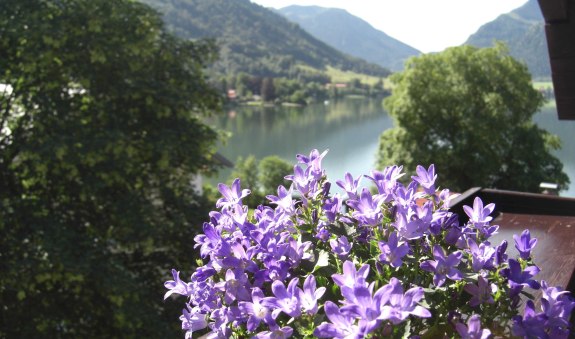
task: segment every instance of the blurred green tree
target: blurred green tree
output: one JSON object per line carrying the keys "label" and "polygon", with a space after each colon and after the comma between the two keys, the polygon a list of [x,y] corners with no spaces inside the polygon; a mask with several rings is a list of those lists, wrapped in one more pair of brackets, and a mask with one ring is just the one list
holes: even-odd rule
{"label": "blurred green tree", "polygon": [[474,186],[479,186],[533,192],[537,192],[542,181],[556,182],[563,189],[567,187],[569,180],[559,159],[552,155],[552,151],[560,147],[560,139],[532,123],[532,117],[544,103],[543,95],[533,88],[530,75],[525,65],[513,59],[503,45],[499,44],[492,48],[479,49],[471,46],[453,47],[442,52],[412,58],[407,62],[405,71],[392,75],[393,88],[392,95],[383,102],[395,122],[395,127],[384,132],[381,136],[377,163],[380,168],[392,164],[402,164],[413,170],[418,163],[427,166],[433,162],[445,186],[458,191],[462,191]]}
{"label": "blurred green tree", "polygon": [[159,16],[145,5],[129,0],[2,0],[0,6],[0,271],[0,337],[34,338],[39,337],[155,337],[179,335],[180,331],[172,321],[180,311],[162,303],[163,285],[172,267],[191,267],[193,260],[191,239],[210,209],[189,183],[195,173],[214,171],[219,165],[213,158],[219,133],[202,123],[203,116],[220,108],[220,97],[206,82],[203,69],[216,58],[213,43],[181,41],[166,33]]}
{"label": "blurred green tree", "polygon": [[265,77],[267,78],[263,78],[260,92],[262,97],[263,102],[268,102],[273,101],[276,97],[274,83],[274,79],[269,77]]}
{"label": "blurred green tree", "polygon": [[279,184],[287,188],[291,185],[291,181],[284,179],[285,176],[293,172],[293,165],[278,156],[268,156],[261,160],[258,167],[259,171],[259,184],[263,192],[267,195],[276,195]]}
{"label": "blurred green tree", "polygon": [[234,169],[230,175],[228,182],[230,183],[237,178],[241,178],[241,187],[251,189],[251,194],[243,199],[243,203],[252,208],[254,208],[261,204],[267,204],[266,195],[276,195],[278,186],[282,185],[287,188],[291,185],[290,181],[284,179],[285,176],[293,172],[293,166],[285,160],[275,155],[265,157],[258,161],[253,154],[245,158],[240,157],[236,162]]}

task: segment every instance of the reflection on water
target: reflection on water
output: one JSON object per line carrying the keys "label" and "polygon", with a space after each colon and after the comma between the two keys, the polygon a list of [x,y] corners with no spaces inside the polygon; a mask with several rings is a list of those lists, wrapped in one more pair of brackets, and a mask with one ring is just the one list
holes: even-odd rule
{"label": "reflection on water", "polygon": [[[346,170],[355,175],[367,173],[373,168],[380,135],[382,131],[393,126],[392,120],[382,108],[381,100],[355,99],[347,99],[331,103],[327,105],[321,104],[310,105],[306,107],[235,107],[234,111],[216,118],[214,122],[216,126],[232,133],[232,137],[220,149],[221,154],[234,162],[239,156],[245,157],[253,153],[258,159],[275,154],[295,164],[295,155],[299,153],[307,154],[311,150],[315,148],[319,150],[330,149],[322,164],[332,181],[342,178]],[[230,171],[223,171],[215,181],[226,179]]]}
{"label": "reflection on water", "polygon": [[[295,154],[300,153],[307,153],[313,148],[330,150],[323,163],[332,182],[343,177],[346,170],[355,176],[368,173],[373,168],[380,134],[385,130],[394,126],[392,120],[383,109],[381,100],[357,99],[345,99],[327,105],[321,104],[310,105],[306,107],[252,107],[242,106],[231,109],[225,114],[215,117],[212,123],[217,127],[233,133],[231,137],[220,149],[220,153],[232,161],[253,154],[259,159],[275,154],[295,164]],[[535,122],[547,130],[560,136],[563,142],[563,148],[555,154],[563,161],[566,171],[572,182],[570,189],[561,195],[575,197],[575,121],[559,121],[554,107],[547,107],[534,117]],[[222,170],[218,178],[212,179],[214,183],[226,180],[232,170]]]}

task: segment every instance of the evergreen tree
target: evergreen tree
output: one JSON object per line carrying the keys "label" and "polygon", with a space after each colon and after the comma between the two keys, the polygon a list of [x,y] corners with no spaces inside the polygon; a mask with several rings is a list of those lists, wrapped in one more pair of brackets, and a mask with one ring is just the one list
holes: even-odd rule
{"label": "evergreen tree", "polygon": [[262,100],[265,102],[272,101],[276,98],[274,82],[273,78],[272,78],[267,77],[262,80],[262,84],[260,94],[261,92]]}

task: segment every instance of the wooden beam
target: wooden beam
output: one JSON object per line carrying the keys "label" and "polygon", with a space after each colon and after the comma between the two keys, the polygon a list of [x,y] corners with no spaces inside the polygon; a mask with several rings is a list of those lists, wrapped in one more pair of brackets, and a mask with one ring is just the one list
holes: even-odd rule
{"label": "wooden beam", "polygon": [[546,22],[545,29],[552,73],[552,77],[559,120],[575,120],[575,43],[573,43],[575,36],[575,0],[538,0],[541,9]]}
{"label": "wooden beam", "polygon": [[568,5],[568,0],[538,0],[541,10],[546,22],[549,23],[561,21],[565,21],[569,19],[568,10],[569,10]]}
{"label": "wooden beam", "polygon": [[561,59],[575,57],[575,44],[573,43],[575,39],[575,20],[567,22],[548,24],[545,27],[548,49],[552,65],[555,59]]}
{"label": "wooden beam", "polygon": [[556,98],[556,104],[558,112],[558,116],[559,120],[575,120],[575,98],[571,97],[572,98],[561,99],[563,100],[557,100]]}
{"label": "wooden beam", "polygon": [[[559,49],[556,53],[559,57],[556,56],[551,58],[551,65],[553,82],[559,119],[564,120],[575,120],[575,50],[572,45],[568,47]],[[575,37],[575,29],[573,33]]]}
{"label": "wooden beam", "polygon": [[541,215],[566,216],[575,217],[575,199],[542,194],[493,189],[476,187],[468,190],[459,196],[452,200],[450,205],[452,212],[459,214],[459,220],[463,222],[467,221],[467,216],[463,210],[463,205],[473,206],[474,197],[480,197],[485,204],[490,203],[495,203],[494,215],[501,213],[521,213]]}

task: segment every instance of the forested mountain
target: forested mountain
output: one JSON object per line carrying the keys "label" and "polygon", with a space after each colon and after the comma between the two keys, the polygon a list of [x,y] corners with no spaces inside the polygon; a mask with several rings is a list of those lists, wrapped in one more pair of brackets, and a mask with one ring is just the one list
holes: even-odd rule
{"label": "forested mountain", "polygon": [[331,46],[341,51],[395,71],[403,69],[404,62],[408,57],[421,54],[417,49],[403,43],[376,29],[366,22],[342,9],[326,8],[315,6],[303,6],[293,5],[278,10],[278,12],[297,24],[317,38]]}
{"label": "forested mountain", "polygon": [[510,50],[510,54],[514,57],[525,62],[533,76],[537,78],[549,78],[551,73],[544,29],[544,20],[537,2],[537,0],[529,0],[526,4],[521,7],[516,9],[509,13],[501,15],[496,19],[480,27],[477,32],[470,36],[465,44],[481,47],[485,47],[492,46],[495,40],[506,42]]}
{"label": "forested mountain", "polygon": [[343,70],[350,70],[360,73],[381,76],[389,75],[389,71],[377,65],[344,54],[318,40],[295,24],[270,10],[246,0],[141,0],[159,10],[164,16],[165,23],[178,35],[186,39],[214,38],[220,49],[220,56],[213,69],[219,75],[238,74],[242,72],[261,77],[287,77],[294,78],[303,73],[313,73],[317,70],[325,70],[328,65]]}

